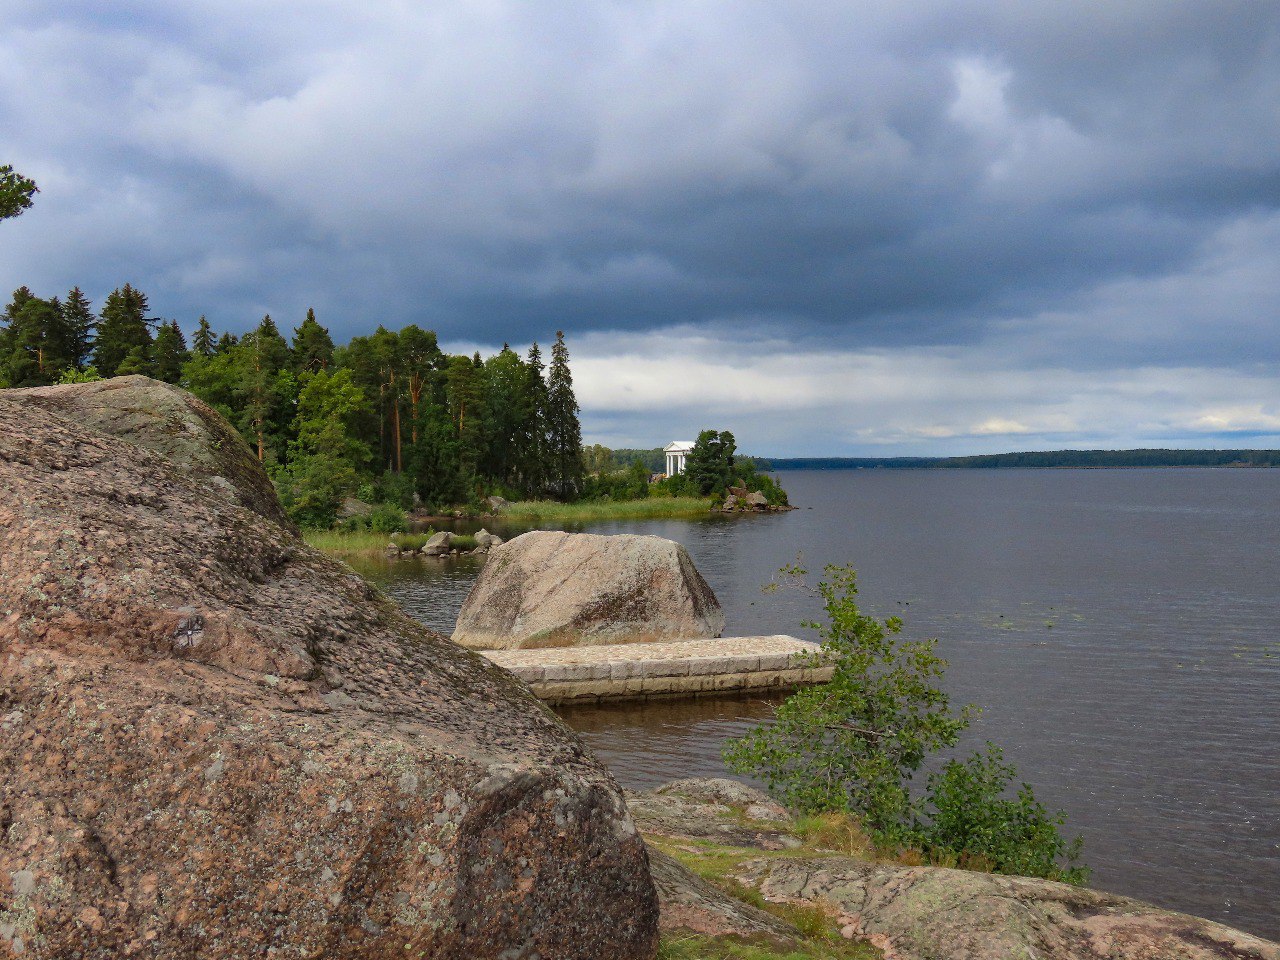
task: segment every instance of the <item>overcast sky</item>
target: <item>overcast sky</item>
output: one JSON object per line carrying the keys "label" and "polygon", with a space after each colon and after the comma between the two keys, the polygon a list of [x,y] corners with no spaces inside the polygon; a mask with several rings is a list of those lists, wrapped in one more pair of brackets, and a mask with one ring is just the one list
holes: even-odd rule
{"label": "overcast sky", "polygon": [[45,297],[79,284],[97,301],[126,280],[148,292],[156,315],[243,332],[268,312],[290,329],[312,305],[337,338],[417,321],[457,348],[520,346],[567,331],[588,442],[651,447],[711,426],[733,430],[746,451],[777,455],[939,454],[1091,446],[1280,446],[1280,3],[1263,0],[1061,2],[751,1],[606,2],[186,0],[182,3],[0,0],[0,157],[40,183],[35,209],[0,226],[0,288],[28,285]]}

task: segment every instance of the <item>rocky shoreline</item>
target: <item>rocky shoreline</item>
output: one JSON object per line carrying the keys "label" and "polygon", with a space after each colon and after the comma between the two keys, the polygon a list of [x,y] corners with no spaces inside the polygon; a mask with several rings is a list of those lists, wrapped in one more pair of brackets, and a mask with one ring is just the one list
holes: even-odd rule
{"label": "rocky shoreline", "polygon": [[0,960],[82,960],[274,957],[473,960],[640,960],[668,957],[751,958],[1062,958],[1066,960],[1280,960],[1280,948],[1238,931],[1113,895],[1049,882],[895,863],[814,838],[767,797],[730,780],[683,781],[653,792],[627,794],[577,737],[512,673],[418,624],[347,568],[306,545],[281,511],[266,474],[236,431],[213,410],[176,388],[137,376],[88,384],[0,392]]}
{"label": "rocky shoreline", "polygon": [[[628,801],[638,827],[648,843],[659,894],[663,935],[673,938],[690,936],[790,951],[812,950],[817,957],[837,939],[868,945],[887,960],[1012,960],[1016,958],[1087,960],[1280,960],[1279,945],[1213,922],[1165,910],[1125,897],[1051,881],[929,866],[906,866],[828,845],[828,839],[808,840],[787,812],[756,789],[727,779],[680,780],[650,792],[628,793]],[[818,912],[826,926],[788,922],[796,908]]]}

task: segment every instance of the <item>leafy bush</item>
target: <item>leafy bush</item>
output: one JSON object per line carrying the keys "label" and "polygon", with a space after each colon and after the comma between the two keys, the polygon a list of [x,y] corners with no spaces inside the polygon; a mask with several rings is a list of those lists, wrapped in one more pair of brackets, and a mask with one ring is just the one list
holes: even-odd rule
{"label": "leafy bush", "polygon": [[62,373],[57,382],[59,384],[73,384],[95,382],[99,381],[103,379],[99,374],[95,366],[89,364],[82,372],[73,368],[66,370]]}
{"label": "leafy bush", "polygon": [[[820,633],[824,658],[835,668],[830,682],[799,690],[778,708],[773,725],[758,727],[726,747],[725,760],[734,771],[757,774],[785,804],[804,813],[847,811],[858,815],[873,833],[897,840],[911,824],[912,806],[907,784],[930,752],[954,745],[975,710],[969,706],[953,714],[947,694],[937,686],[946,663],[934,651],[937,640],[909,641],[899,638],[903,623],[896,617],[881,621],[861,613],[856,602],[856,575],[852,567],[829,565],[816,591],[823,599],[828,623],[804,623]],[[808,571],[791,566],[783,572],[798,584]]]}
{"label": "leafy bush", "polygon": [[404,510],[392,503],[384,503],[377,505],[367,516],[369,529],[375,532],[384,533],[403,532],[406,528],[406,516]]}
{"label": "leafy bush", "polygon": [[[802,814],[853,814],[877,844],[920,846],[933,862],[979,865],[997,871],[1083,883],[1088,871],[1077,863],[1083,841],[1066,842],[1059,830],[1066,820],[1062,813],[1050,814],[1025,783],[1011,798],[1007,792],[1017,773],[994,745],[962,762],[953,760],[930,778],[924,800],[913,798],[908,787],[928,755],[955,745],[977,709],[970,705],[955,711],[940,685],[947,662],[935,653],[936,640],[901,640],[902,621],[894,616],[880,622],[858,609],[856,575],[850,566],[828,565],[815,591],[822,599],[827,623],[807,622],[822,638],[821,658],[835,670],[830,682],[798,690],[778,706],[773,724],[757,727],[726,745],[724,756],[730,769],[759,777],[783,803]],[[806,570],[794,565],[782,573],[801,587]]]}
{"label": "leafy bush", "polygon": [[916,824],[919,841],[926,849],[953,854],[963,866],[968,859],[979,858],[994,872],[1056,879],[1080,884],[1087,880],[1088,868],[1076,865],[1081,853],[1082,837],[1068,843],[1058,830],[1066,822],[1064,813],[1052,814],[1037,800],[1031,787],[1024,782],[1011,797],[1008,792],[1017,774],[1014,766],[1004,761],[1001,749],[988,741],[986,753],[976,752],[963,761],[950,760],[940,772],[930,776],[925,802],[925,817]]}

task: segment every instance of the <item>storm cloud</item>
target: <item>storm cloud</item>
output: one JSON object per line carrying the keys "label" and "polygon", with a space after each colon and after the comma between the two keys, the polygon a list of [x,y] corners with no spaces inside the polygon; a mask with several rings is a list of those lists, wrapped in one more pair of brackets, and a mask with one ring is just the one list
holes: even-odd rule
{"label": "storm cloud", "polygon": [[1051,446],[1280,445],[1280,6],[1244,0],[1056,4],[928,2],[808,3],[331,3],[19,3],[0,38],[0,156],[41,183],[36,208],[0,227],[0,283],[52,294],[79,282],[97,299],[126,279],[147,290],[157,311],[189,325],[203,313],[220,329],[245,330],[266,312],[290,326],[312,305],[338,336],[417,321],[456,345],[524,344],[564,327],[571,341],[588,440],[651,446],[711,424],[736,430],[742,447],[769,454],[966,452]]}

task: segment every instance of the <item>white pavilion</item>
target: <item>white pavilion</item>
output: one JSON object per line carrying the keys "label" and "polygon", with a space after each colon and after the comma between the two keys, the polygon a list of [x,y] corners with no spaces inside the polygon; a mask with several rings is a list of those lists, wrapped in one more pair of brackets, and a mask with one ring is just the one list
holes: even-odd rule
{"label": "white pavilion", "polygon": [[670,477],[684,472],[687,455],[692,451],[695,444],[691,441],[673,441],[664,448],[666,459],[666,474]]}

